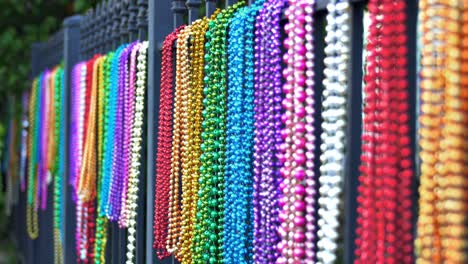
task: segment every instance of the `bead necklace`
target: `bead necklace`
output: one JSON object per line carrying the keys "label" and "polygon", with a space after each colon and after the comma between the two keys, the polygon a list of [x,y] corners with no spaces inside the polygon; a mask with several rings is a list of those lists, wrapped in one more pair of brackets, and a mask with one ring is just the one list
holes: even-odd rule
{"label": "bead necklace", "polygon": [[283,184],[281,187],[284,197],[287,197],[280,213],[280,233],[282,240],[279,245],[281,257],[277,260],[281,263],[287,263],[304,261],[308,263],[315,258],[314,245],[315,214],[314,210],[315,200],[314,161],[314,149],[315,137],[313,133],[314,122],[313,115],[314,110],[313,89],[313,59],[312,55],[313,45],[312,31],[313,27],[313,5],[306,1],[290,1],[290,6],[286,13],[289,23],[284,27],[288,37],[285,42],[287,52],[284,58],[287,68],[284,75],[286,82],[282,89],[287,93],[282,103],[285,113],[283,117],[285,146],[284,163],[281,172],[284,178]]}
{"label": "bead necklace", "polygon": [[130,152],[131,150],[131,137],[134,130],[135,106],[135,96],[136,66],[136,57],[141,44],[136,42],[128,53],[128,60],[130,64],[128,66],[128,81],[127,87],[125,90],[125,103],[124,120],[125,124],[124,137],[124,146],[127,147],[123,149],[124,165],[124,175],[121,201],[121,213],[119,219],[119,225],[122,229],[128,227],[128,206],[127,202],[128,198],[128,193],[130,181],[129,174],[130,174],[131,156]]}
{"label": "bead necklace", "polygon": [[466,246],[467,242],[466,233],[466,227],[467,201],[463,194],[468,185],[466,179],[466,136],[462,137],[467,126],[466,114],[468,106],[466,72],[468,68],[466,62],[465,48],[466,34],[465,23],[468,19],[466,8],[460,1],[449,2],[443,1],[420,1],[420,9],[423,43],[421,65],[421,90],[420,141],[421,174],[419,191],[420,195],[417,237],[416,244],[417,263],[463,263],[467,261]]}
{"label": "bead necklace", "polygon": [[78,162],[80,155],[79,148],[80,150],[80,127],[83,125],[80,122],[80,111],[81,89],[80,85],[81,77],[81,70],[83,66],[83,63],[77,63],[73,68],[71,76],[72,87],[71,92],[72,101],[71,102],[71,115],[70,142],[69,140],[70,148],[70,168],[69,183],[72,187],[72,198],[75,203],[78,196],[76,196],[75,181],[79,172],[79,166]]}
{"label": "bead necklace", "polygon": [[166,248],[168,239],[167,234],[169,206],[169,189],[171,169],[172,129],[172,114],[173,90],[173,45],[178,36],[179,32],[185,27],[181,26],[166,37],[163,44],[162,55],[161,81],[159,119],[156,165],[155,199],[154,218],[154,240],[153,247],[156,249],[158,257],[161,259],[170,255]]}
{"label": "bead necklace", "polygon": [[39,123],[38,115],[40,104],[40,98],[43,74],[42,74],[33,81],[32,89],[29,107],[29,134],[30,136],[28,144],[28,159],[29,163],[28,168],[28,179],[27,206],[26,213],[27,231],[30,239],[36,239],[39,235],[37,210],[35,208],[37,203],[36,194],[38,184],[37,171],[37,155],[38,133],[38,121]]}
{"label": "bead necklace", "polygon": [[204,92],[205,97],[203,114],[201,155],[199,200],[197,206],[196,229],[194,240],[196,253],[194,257],[194,263],[212,263],[221,262],[224,255],[222,246],[223,242],[224,210],[225,203],[224,198],[224,179],[226,139],[226,112],[227,108],[226,101],[227,91],[226,86],[227,82],[226,69],[227,64],[226,53],[227,48],[226,41],[228,24],[235,13],[244,3],[239,2],[219,13],[215,20],[209,22],[209,28],[206,34],[207,42],[204,48],[208,51],[205,55],[206,64],[205,69],[207,73],[204,80],[205,85]]}
{"label": "bead necklace", "polygon": [[177,38],[176,61],[176,73],[174,95],[172,147],[171,171],[169,183],[169,215],[167,249],[168,253],[174,253],[179,261],[180,254],[177,247],[179,242],[181,217],[180,202],[179,180],[181,169],[181,161],[185,159],[186,155],[187,136],[187,95],[189,83],[189,73],[188,40],[191,33],[191,26],[186,26],[180,32]]}
{"label": "bead necklace", "polygon": [[59,67],[55,73],[54,93],[55,115],[55,141],[55,155],[51,157],[54,159],[54,165],[52,171],[54,179],[54,257],[54,263],[64,263],[63,254],[63,233],[62,224],[63,214],[62,210],[63,206],[62,188],[62,184],[64,169],[63,154],[64,148],[64,114],[62,109],[64,98],[63,94],[64,88],[63,77],[63,68]]}
{"label": "bead necklace", "polygon": [[102,214],[101,209],[102,182],[103,174],[102,167],[104,154],[106,146],[104,140],[106,124],[105,123],[105,117],[104,113],[106,112],[107,106],[109,79],[109,67],[113,54],[112,52],[107,55],[104,55],[100,61],[98,67],[98,114],[99,118],[98,123],[98,160],[97,165],[98,169],[97,174],[97,195],[96,199],[97,203],[96,208],[97,208],[96,229],[96,239],[94,247],[94,263],[105,263],[105,252],[107,240],[107,231],[108,225],[107,218]]}
{"label": "bead necklace", "polygon": [[280,145],[283,141],[281,137],[281,100],[282,95],[281,82],[281,68],[280,17],[285,1],[281,0],[275,0],[266,2],[260,11],[255,24],[255,45],[255,67],[254,71],[255,103],[255,119],[253,123],[255,128],[254,162],[254,189],[253,198],[254,213],[252,222],[254,222],[253,259],[255,263],[275,263],[279,255],[275,247],[279,241],[278,228],[278,206],[279,191],[277,183],[281,164],[279,157]]}
{"label": "bead necklace", "polygon": [[[280,60],[280,16],[284,1],[268,1],[257,18],[256,44],[255,57],[259,59],[255,61],[255,123],[256,131],[254,159],[255,157],[254,193],[255,221],[254,260],[258,263],[268,263],[276,261],[278,255],[275,249],[278,242],[277,223],[278,213],[277,209],[278,189],[276,183],[279,171],[279,164],[277,158],[279,147],[282,141],[280,136],[281,126],[280,116],[281,112],[281,99],[280,68],[279,64]],[[272,39],[266,43],[266,39]]]}
{"label": "bead necklace", "polygon": [[101,213],[106,215],[109,219],[113,218],[110,208],[115,200],[112,196],[116,193],[111,191],[111,186],[115,171],[113,167],[114,158],[116,155],[116,138],[118,134],[116,129],[117,119],[116,121],[117,111],[117,106],[119,87],[119,63],[121,55],[126,46],[122,45],[116,50],[112,59],[109,78],[110,78],[109,87],[109,92],[106,110],[106,115],[105,119],[107,120],[105,130],[104,140],[107,147],[104,151],[103,161],[102,165],[103,175],[101,195],[102,200],[100,206]]}
{"label": "bead necklace", "polygon": [[252,195],[253,191],[252,182],[253,177],[252,168],[252,163],[254,132],[254,18],[265,1],[256,1],[253,5],[239,10],[231,21],[228,44],[228,93],[226,161],[225,176],[226,180],[225,195],[226,199],[224,233],[224,261],[228,263],[250,263],[252,259],[253,221]]}
{"label": "bead necklace", "polygon": [[94,260],[95,237],[96,235],[95,228],[96,230],[96,208],[94,199],[96,198],[96,194],[97,160],[97,134],[98,94],[98,73],[99,65],[103,58],[98,55],[94,55],[96,56],[87,63],[92,70],[87,77],[88,81],[87,86],[87,91],[90,91],[89,104],[87,118],[88,119],[85,125],[85,135],[84,142],[83,163],[81,169],[79,190],[79,194],[83,200],[86,207],[87,216],[85,221],[86,227],[86,244],[85,242],[86,256],[85,263],[89,263]]}
{"label": "bead necklace", "polygon": [[200,155],[202,107],[203,95],[203,78],[204,56],[204,45],[205,35],[208,25],[208,18],[194,21],[191,27],[190,41],[192,45],[189,45],[189,53],[190,63],[188,71],[190,75],[189,82],[187,100],[187,127],[186,152],[182,161],[182,201],[181,224],[181,235],[179,241],[179,261],[183,264],[187,264],[192,263],[192,248],[194,227],[195,223],[198,186],[198,182],[200,163],[199,159]]}
{"label": "bead necklace", "polygon": [[85,223],[86,211],[86,207],[83,206],[82,198],[78,196],[78,185],[80,177],[80,172],[82,164],[84,136],[85,112],[86,90],[86,83],[87,63],[83,62],[80,70],[79,89],[79,104],[78,108],[79,110],[78,117],[79,123],[78,138],[77,147],[78,151],[77,158],[76,174],[74,182],[74,190],[76,194],[77,199],[76,210],[76,232],[75,236],[77,255],[77,262],[80,263],[80,260],[85,260],[85,254],[86,228]]}
{"label": "bead necklace", "polygon": [[129,109],[124,109],[124,102],[126,99],[126,92],[128,89],[128,57],[135,43],[129,44],[131,45],[123,44],[123,49],[118,58],[118,84],[117,99],[115,122],[115,134],[111,178],[111,182],[109,192],[109,202],[107,212],[109,220],[113,221],[117,221],[120,215],[122,199],[121,197],[124,177],[128,177],[128,172],[124,170],[124,149],[128,149],[128,142],[124,142],[124,121],[125,117],[124,113]]}
{"label": "bead necklace", "polygon": [[43,79],[41,80],[42,84],[41,94],[40,99],[39,115],[38,119],[39,121],[38,128],[39,126],[38,139],[38,158],[37,162],[38,184],[38,190],[36,194],[39,201],[39,203],[35,206],[39,207],[39,204],[42,210],[46,210],[47,188],[47,173],[46,169],[47,159],[47,148],[48,132],[48,106],[49,108],[48,99],[50,86],[50,82],[49,82],[51,74],[50,70],[46,70]]}
{"label": "bead necklace", "polygon": [[322,108],[322,116],[323,120],[322,127],[321,163],[319,180],[320,184],[320,193],[318,214],[319,218],[318,222],[319,226],[318,235],[319,239],[317,243],[318,248],[317,259],[322,263],[334,263],[337,258],[336,254],[339,222],[340,204],[344,174],[345,136],[347,127],[346,122],[347,92],[348,87],[347,76],[347,71],[349,55],[349,3],[345,1],[334,1],[327,5],[327,31],[325,52],[326,56],[324,60],[325,65],[323,87],[324,85]]}
{"label": "bead necklace", "polygon": [[128,216],[128,220],[127,253],[126,252],[127,259],[126,263],[129,264],[134,263],[134,254],[136,238],[137,212],[138,201],[140,165],[141,153],[143,139],[142,138],[143,131],[144,105],[146,84],[146,80],[147,70],[146,72],[147,59],[148,41],[144,41],[139,45],[134,47],[135,54],[138,53],[137,62],[136,85],[135,110],[134,117],[134,125],[131,137],[131,160],[129,172],[129,186],[127,200]]}
{"label": "bead necklace", "polygon": [[[411,185],[412,167],[408,120],[408,116],[406,58],[405,6],[404,1],[375,1],[369,2],[369,9],[371,17],[371,26],[369,36],[366,77],[363,129],[362,161],[358,201],[358,210],[356,248],[357,263],[379,262],[412,263]],[[393,24],[387,23],[393,20]]]}

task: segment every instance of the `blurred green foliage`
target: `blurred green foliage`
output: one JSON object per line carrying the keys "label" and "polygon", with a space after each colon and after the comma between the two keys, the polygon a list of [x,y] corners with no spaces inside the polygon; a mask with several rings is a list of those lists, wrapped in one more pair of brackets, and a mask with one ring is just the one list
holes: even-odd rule
{"label": "blurred green foliage", "polygon": [[7,97],[9,95],[17,95],[16,98],[21,98],[20,95],[23,90],[29,87],[30,83],[30,49],[33,42],[42,41],[46,40],[52,33],[59,29],[64,18],[73,14],[82,12],[98,1],[88,0],[1,0],[0,3],[0,110],[1,117],[5,116]]}

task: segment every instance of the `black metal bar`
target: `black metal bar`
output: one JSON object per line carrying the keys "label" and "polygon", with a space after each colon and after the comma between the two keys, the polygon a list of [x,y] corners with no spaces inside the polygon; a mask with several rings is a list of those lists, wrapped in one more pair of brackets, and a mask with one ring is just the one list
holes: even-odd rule
{"label": "black metal bar", "polygon": [[[138,30],[138,36],[139,40],[143,40],[148,38],[148,17],[149,12],[148,5],[148,0],[138,0],[138,13],[137,18],[138,24],[137,22]],[[166,23],[170,20],[168,20],[164,23]]]}
{"label": "black metal bar", "polygon": [[138,14],[138,7],[135,0],[129,0],[128,10],[129,10],[128,22],[128,26],[129,36],[130,42],[137,40],[138,36],[137,16]]}
{"label": "black metal bar", "polygon": [[363,35],[363,20],[364,2],[352,3],[351,6],[351,51],[351,57],[349,63],[349,87],[347,117],[348,122],[347,140],[346,144],[347,154],[345,165],[344,194],[345,215],[344,219],[344,263],[349,264],[354,263],[355,239],[357,199],[357,191],[361,150],[362,116],[362,78],[363,74],[362,65]]}
{"label": "black metal bar", "polygon": [[[71,126],[70,120],[71,90],[71,74],[73,67],[79,60],[79,55],[78,51],[80,46],[80,24],[82,17],[80,16],[73,16],[65,19],[63,24],[64,32],[64,43],[63,47],[64,65],[64,92],[65,102],[62,110],[66,113],[64,123],[65,121],[64,133],[65,137],[64,142],[69,142],[69,133]],[[62,210],[64,213],[62,221],[63,221],[63,237],[64,245],[63,250],[65,263],[73,263],[76,261],[75,242],[74,232],[75,232],[76,213],[74,203],[72,199],[72,188],[69,184],[69,160],[70,156],[69,149],[69,144],[65,144],[64,168],[65,168],[62,186],[63,190],[63,195],[61,196],[65,199]]]}
{"label": "black metal bar", "polygon": [[412,186],[413,197],[412,198],[412,211],[413,235],[416,236],[416,228],[418,211],[419,191],[418,193],[420,171],[419,170],[420,158],[419,160],[418,133],[418,126],[419,108],[420,104],[419,99],[419,91],[417,81],[417,28],[418,6],[418,0],[409,0],[406,8],[407,16],[406,24],[407,28],[408,68],[408,104],[410,108],[409,116],[411,141],[412,142],[413,164],[414,178]]}
{"label": "black metal bar", "polygon": [[146,250],[147,254],[146,259],[146,263],[160,263],[155,261],[154,252],[152,247],[153,241],[153,228],[154,188],[156,144],[159,110],[160,85],[161,71],[162,55],[159,48],[160,43],[162,43],[166,35],[170,34],[171,27],[167,22],[171,20],[171,15],[168,11],[170,7],[169,1],[149,1],[149,47],[148,54],[149,58],[148,69],[147,120],[148,124],[147,129],[147,169],[146,178],[147,182],[146,197]]}
{"label": "black metal bar", "polygon": [[195,20],[199,18],[199,10],[202,3],[202,1],[200,0],[187,0],[186,5],[188,9],[188,24],[192,24]]}
{"label": "black metal bar", "polygon": [[105,52],[107,52],[111,51],[113,47],[112,44],[112,36],[113,18],[112,14],[113,8],[113,0],[109,0],[107,4],[107,7],[105,15],[106,17],[106,33],[104,37],[105,41]]}
{"label": "black metal bar", "polygon": [[209,17],[213,14],[216,9],[216,0],[206,0],[205,6],[206,8],[206,16]]}
{"label": "black metal bar", "polygon": [[96,6],[95,23],[95,27],[94,46],[94,54],[98,54],[101,53],[101,49],[102,29],[102,17],[103,7],[103,3],[98,3],[97,8]]}
{"label": "black metal bar", "polygon": [[120,24],[120,9],[121,5],[120,4],[120,0],[114,0],[112,8],[112,45],[113,49],[117,49],[117,48],[120,44],[120,32],[119,28]]}
{"label": "black metal bar", "polygon": [[173,11],[174,21],[173,19],[174,23],[173,25],[175,29],[176,28],[180,26],[184,23],[183,18],[184,20],[184,15],[186,11],[186,9],[185,4],[183,0],[173,0],[172,2],[172,6],[171,10]]}
{"label": "black metal bar", "polygon": [[121,16],[120,25],[120,32],[121,44],[125,43],[129,43],[128,21],[128,14],[129,16],[128,9],[128,0],[122,0],[121,3],[120,18]]}
{"label": "black metal bar", "polygon": [[[146,252],[145,241],[146,243],[146,225],[144,224],[146,219],[146,197],[142,196],[146,193],[147,188],[146,183],[147,149],[148,148],[143,147],[141,151],[141,163],[139,179],[139,190],[137,204],[137,216],[136,237],[136,263],[145,263],[146,256],[151,255],[151,252]],[[140,1],[140,10],[138,20],[138,24],[135,23],[135,28],[139,29],[138,32],[138,39],[141,41],[147,39],[148,15],[148,7],[146,1]],[[144,105],[144,120],[146,120],[148,103],[148,92],[146,89],[145,94],[146,99]],[[148,137],[146,133],[143,133],[142,146],[148,145]],[[144,121],[143,126],[143,131],[147,131],[148,123]]]}

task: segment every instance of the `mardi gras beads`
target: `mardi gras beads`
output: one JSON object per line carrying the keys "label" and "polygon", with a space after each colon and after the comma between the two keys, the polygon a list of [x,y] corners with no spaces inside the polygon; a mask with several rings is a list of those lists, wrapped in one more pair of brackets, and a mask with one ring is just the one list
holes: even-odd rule
{"label": "mardi gras beads", "polygon": [[318,232],[319,240],[317,244],[318,248],[317,257],[320,263],[333,263],[337,258],[336,254],[339,223],[340,206],[340,196],[342,192],[342,184],[344,177],[345,140],[346,128],[347,86],[347,70],[349,55],[349,24],[349,3],[345,1],[333,1],[327,5],[328,14],[327,19],[327,31],[325,53],[326,54],[323,87],[324,85],[322,108],[322,142],[321,149],[322,153],[320,157],[321,162],[319,182],[321,186],[319,190],[320,194],[319,202],[320,208],[318,212],[319,218],[318,222],[319,228]]}
{"label": "mardi gras beads", "polygon": [[161,259],[170,255],[166,248],[167,244],[167,233],[169,205],[169,186],[171,169],[172,129],[172,114],[173,90],[172,86],[173,78],[173,55],[172,46],[179,33],[185,26],[181,26],[173,32],[167,36],[163,44],[163,56],[161,72],[161,83],[158,136],[156,164],[155,202],[154,225],[154,242],[153,247],[156,249],[158,257]]}
{"label": "mardi gras beads", "polygon": [[134,117],[135,125],[132,132],[131,147],[131,160],[129,182],[128,206],[130,210],[128,222],[128,230],[129,234],[127,238],[127,264],[133,263],[133,253],[135,249],[136,231],[137,202],[139,189],[138,188],[140,169],[140,165],[139,161],[141,157],[143,125],[144,95],[145,97],[146,80],[147,70],[146,72],[148,42],[144,41],[138,48],[136,83],[135,113]]}
{"label": "mardi gras beads", "polygon": [[180,32],[177,39],[176,68],[175,89],[174,93],[173,124],[172,147],[171,169],[169,195],[169,215],[168,232],[167,249],[169,253],[174,253],[179,259],[178,244],[180,233],[180,223],[181,219],[180,200],[180,184],[179,180],[181,167],[181,161],[185,159],[187,143],[186,137],[187,131],[187,95],[189,83],[188,60],[188,41],[191,31],[191,27],[186,25]]}

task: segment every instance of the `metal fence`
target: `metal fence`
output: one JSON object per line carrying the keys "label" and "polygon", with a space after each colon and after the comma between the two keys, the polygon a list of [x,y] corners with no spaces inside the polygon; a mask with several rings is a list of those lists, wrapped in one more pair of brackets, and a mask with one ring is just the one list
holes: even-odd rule
{"label": "metal fence", "polygon": [[[160,260],[154,255],[153,245],[153,219],[156,145],[159,109],[159,88],[161,73],[161,49],[164,38],[175,28],[185,23],[191,23],[203,15],[210,16],[216,8],[216,0],[148,0],[110,0],[99,4],[84,15],[71,17],[64,21],[62,30],[53,35],[47,42],[33,44],[32,50],[32,75],[35,76],[44,69],[58,64],[63,60],[65,72],[66,103],[64,107],[65,111],[69,111],[70,74],[72,68],[77,62],[90,59],[94,54],[105,53],[115,49],[121,44],[138,40],[149,40],[147,86],[144,146],[140,184],[140,192],[137,237],[137,263],[177,263],[173,257]],[[366,5],[366,0],[351,0],[351,55],[349,69],[349,82],[347,148],[348,152],[344,188],[344,225],[341,232],[343,239],[343,263],[353,263],[356,220],[356,201],[361,149],[363,53],[363,16]],[[25,229],[25,195],[21,195],[19,204],[14,209],[15,232],[19,248],[26,263],[53,263],[52,218],[52,202],[49,198],[48,209],[39,215],[40,229],[40,237],[34,241],[28,239]],[[416,150],[417,97],[416,78],[416,50],[417,0],[407,0],[408,69],[408,78],[411,110],[410,114],[413,151]],[[316,4],[315,25],[319,30],[315,30],[315,67],[316,101],[320,101],[323,76],[324,44],[327,0],[317,0]],[[75,212],[68,184],[64,179],[65,215],[63,228],[65,236],[64,254],[66,263],[74,263],[76,259],[74,242],[75,222]],[[118,228],[117,224],[112,224],[109,233],[107,256],[108,263],[125,263],[126,231]],[[415,179],[414,188],[414,215],[416,219],[417,183]],[[321,135],[320,122],[316,127],[316,134]],[[226,6],[231,5],[238,1],[226,0]],[[315,111],[320,120],[320,103]],[[205,14],[201,14],[202,4],[205,5]],[[415,154],[414,163],[416,169],[418,162]],[[52,197],[52,186],[49,192]]]}

